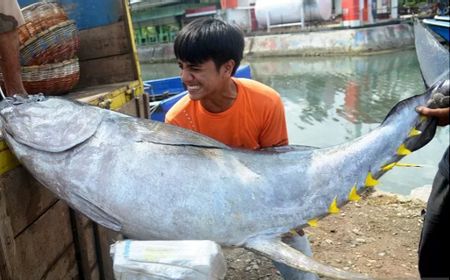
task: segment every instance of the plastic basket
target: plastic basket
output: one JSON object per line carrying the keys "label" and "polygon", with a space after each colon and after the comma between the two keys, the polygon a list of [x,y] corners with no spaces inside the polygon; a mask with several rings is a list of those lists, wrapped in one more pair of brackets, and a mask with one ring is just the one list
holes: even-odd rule
{"label": "plastic basket", "polygon": [[22,45],[25,42],[30,38],[41,32],[46,30],[53,26],[58,24],[64,21],[68,20],[67,15],[60,5],[56,3],[46,2],[38,2],[25,7],[21,10],[25,20],[25,24],[19,27],[18,31],[19,35],[19,40]]}
{"label": "plastic basket", "polygon": [[25,66],[36,65],[59,62],[73,58],[76,54],[79,48],[79,42],[78,31],[73,20],[68,20],[51,27],[47,30],[39,33],[26,41],[20,48],[21,64]]}
{"label": "plastic basket", "polygon": [[[79,67],[78,58],[73,59],[57,63],[41,65],[27,66],[22,66],[22,78],[24,87],[29,94],[42,93],[46,95],[60,95],[65,93],[72,89],[78,83],[79,77]],[[0,80],[3,81],[3,77],[0,72]]]}

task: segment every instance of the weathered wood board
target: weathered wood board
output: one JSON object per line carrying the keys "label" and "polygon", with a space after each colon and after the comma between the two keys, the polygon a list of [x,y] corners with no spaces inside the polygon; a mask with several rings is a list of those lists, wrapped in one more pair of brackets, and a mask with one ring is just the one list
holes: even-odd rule
{"label": "weathered wood board", "polygon": [[122,54],[117,56],[93,59],[84,61],[80,61],[80,79],[78,83],[77,88],[95,85],[99,85],[115,83],[134,80],[135,78],[135,69],[133,63],[130,61],[132,54]]}
{"label": "weathered wood board", "polygon": [[[23,166],[18,166],[0,176],[0,280],[36,279],[113,279],[112,260],[109,253],[109,246],[116,241],[123,238],[120,234],[106,229],[96,224],[84,216],[72,210],[62,201],[57,198],[30,175]],[[148,96],[137,95],[122,106],[119,111],[130,115],[148,118]]]}

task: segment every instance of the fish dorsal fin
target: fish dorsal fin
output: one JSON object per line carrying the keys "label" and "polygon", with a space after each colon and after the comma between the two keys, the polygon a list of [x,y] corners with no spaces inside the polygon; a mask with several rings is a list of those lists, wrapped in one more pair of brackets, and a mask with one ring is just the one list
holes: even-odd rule
{"label": "fish dorsal fin", "polygon": [[280,238],[274,237],[257,237],[246,241],[244,245],[247,248],[258,252],[277,262],[280,262],[292,267],[303,271],[312,272],[322,276],[329,277],[336,279],[371,279],[370,277],[363,275],[349,272],[320,263],[297,250],[282,242]]}
{"label": "fish dorsal fin", "polygon": [[91,137],[96,131],[102,120],[102,114],[99,113],[98,109],[91,106],[59,98],[46,98],[42,101],[31,101],[16,105],[9,106],[0,111],[2,117],[5,125],[3,129],[13,138],[20,143],[39,150],[50,152],[59,152],[67,150]]}

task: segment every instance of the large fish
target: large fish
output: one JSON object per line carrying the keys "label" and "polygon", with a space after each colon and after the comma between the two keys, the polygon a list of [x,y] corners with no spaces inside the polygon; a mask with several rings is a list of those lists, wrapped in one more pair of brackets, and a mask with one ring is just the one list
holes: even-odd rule
{"label": "large fish", "polygon": [[375,183],[380,176],[395,165],[403,156],[423,146],[433,138],[436,126],[435,121],[422,118],[415,112],[415,107],[426,103],[434,91],[449,92],[448,80],[429,89],[426,93],[402,101],[394,107],[380,126],[364,136],[346,144],[320,149],[291,146],[255,151],[232,149],[214,140],[188,130],[157,122],[125,116],[121,114],[61,98],[35,96],[25,100],[8,98],[0,103],[3,136],[11,150],[34,177],[71,206],[105,227],[121,232],[133,239],[212,240],[226,246],[243,246],[295,268],[334,278],[366,279],[366,276],[344,271],[321,264],[283,243],[279,237],[294,227],[306,226],[308,221],[325,216],[334,208],[358,198],[358,194]]}

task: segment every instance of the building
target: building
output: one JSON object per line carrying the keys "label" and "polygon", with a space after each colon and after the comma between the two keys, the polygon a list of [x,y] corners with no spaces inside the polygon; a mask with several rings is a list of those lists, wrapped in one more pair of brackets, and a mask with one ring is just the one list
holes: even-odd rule
{"label": "building", "polygon": [[133,24],[135,30],[136,40],[138,45],[147,44],[173,42],[176,34],[190,19],[200,16],[210,16],[219,13],[220,9],[220,0],[189,0],[185,1],[169,0],[134,0],[130,2]]}

